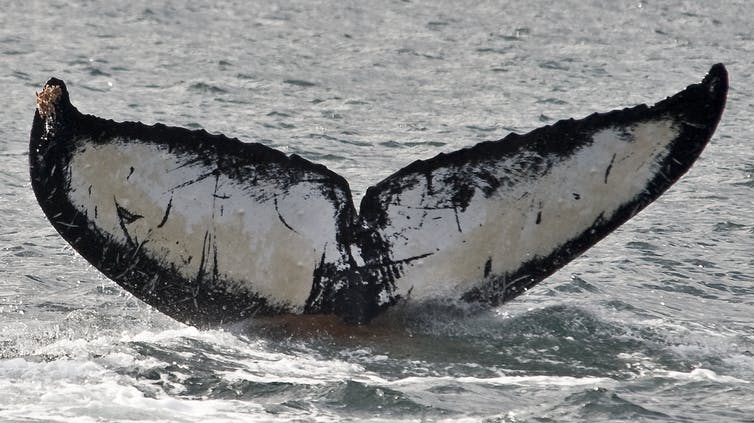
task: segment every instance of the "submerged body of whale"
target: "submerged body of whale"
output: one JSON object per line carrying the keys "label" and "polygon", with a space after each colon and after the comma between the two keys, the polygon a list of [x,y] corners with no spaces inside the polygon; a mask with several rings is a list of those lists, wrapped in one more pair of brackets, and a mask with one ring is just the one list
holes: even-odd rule
{"label": "submerged body of whale", "polygon": [[571,261],[657,198],[690,168],[712,135],[724,109],[728,78],[723,65],[715,65],[703,81],[650,107],[644,105],[555,124],[410,164],[367,190],[359,210],[355,209],[347,181],[327,168],[264,146],[181,128],[106,120],[81,113],[71,105],[64,82],[51,78],[40,94],[31,134],[30,151],[31,182],[40,205],[57,231],[97,269],[139,298],[177,320],[201,326],[230,322],[260,315],[292,314],[334,314],[351,323],[365,323],[395,302],[457,299],[494,305],[511,300]]}

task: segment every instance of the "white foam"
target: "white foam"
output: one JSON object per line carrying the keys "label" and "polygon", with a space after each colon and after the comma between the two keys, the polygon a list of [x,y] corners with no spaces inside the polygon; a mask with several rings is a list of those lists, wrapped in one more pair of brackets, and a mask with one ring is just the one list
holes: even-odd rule
{"label": "white foam", "polygon": [[271,380],[287,383],[305,385],[319,385],[327,383],[337,383],[350,379],[357,379],[366,375],[371,374],[360,365],[339,360],[320,360],[313,357],[260,351],[253,351],[254,359],[235,360],[233,364],[238,368],[232,371],[220,372],[226,380],[233,381],[243,380],[267,383]]}
{"label": "white foam", "polygon": [[728,384],[732,383],[741,384],[748,384],[753,382],[731,376],[721,375],[709,369],[700,368],[696,368],[688,372],[682,372],[666,370],[652,370],[649,374],[654,377],[661,377],[687,381],[710,381],[718,383],[724,383]]}
{"label": "white foam", "polygon": [[270,415],[264,412],[263,406],[253,403],[229,400],[207,400],[199,401],[168,396],[156,390],[153,395],[147,395],[129,380],[122,381],[110,375],[100,380],[86,380],[75,383],[69,380],[48,381],[36,378],[32,383],[26,383],[22,380],[15,380],[11,386],[0,384],[0,389],[4,392],[12,394],[0,399],[0,419],[7,421],[33,419],[72,422],[128,421],[168,422],[209,420],[215,422],[232,422],[241,421],[252,415],[262,415],[271,421],[285,421],[285,419]]}
{"label": "white foam", "polygon": [[549,376],[511,376],[502,375],[490,377],[478,377],[462,376],[458,377],[450,376],[424,377],[408,377],[390,381],[379,378],[366,378],[373,383],[378,382],[382,385],[389,386],[402,386],[419,385],[423,386],[450,383],[457,383],[472,384],[490,386],[532,386],[543,387],[594,386],[599,385],[601,386],[614,384],[614,380],[609,378],[591,377]]}
{"label": "white foam", "polygon": [[[288,421],[297,411],[280,415],[269,414],[261,404],[236,400],[182,398],[178,388],[169,394],[156,381],[128,376],[135,369],[164,365],[153,357],[143,357],[133,352],[124,351],[116,344],[110,351],[94,358],[60,358],[50,361],[21,358],[0,360],[0,393],[0,420],[7,421],[33,419],[72,422],[127,421],[167,422],[207,420],[221,422],[243,421],[255,416],[267,421]],[[294,356],[260,352],[269,363],[271,374],[262,383],[278,378],[276,372],[298,372],[301,376],[317,371],[323,378],[331,362],[303,363]],[[163,343],[175,342],[195,331],[188,329],[161,333],[140,333],[133,337],[124,335],[123,339],[140,339],[151,338]],[[64,355],[66,347],[77,352],[81,343],[60,341],[45,349],[49,353],[53,351]],[[232,336],[219,336],[220,345],[228,344],[245,345]],[[312,417],[326,421],[331,418],[327,413],[313,412]],[[220,331],[207,334],[199,332],[200,337],[211,341]],[[107,341],[103,338],[90,343],[95,351],[101,343]],[[125,375],[113,370],[123,366],[129,370]]]}

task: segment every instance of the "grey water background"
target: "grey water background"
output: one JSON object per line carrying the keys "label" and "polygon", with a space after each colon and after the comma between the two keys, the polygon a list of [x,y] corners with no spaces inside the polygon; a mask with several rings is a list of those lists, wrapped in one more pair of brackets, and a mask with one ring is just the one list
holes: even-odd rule
{"label": "grey water background", "polygon": [[[700,1],[431,1],[119,2],[65,1],[0,1],[0,84],[4,106],[0,120],[0,420],[25,422],[386,421],[754,421],[754,101],[754,9],[748,0]],[[367,187],[414,160],[589,113],[655,102],[701,79],[715,61],[727,64],[731,82],[728,106],[712,142],[689,173],[662,198],[587,253],[520,298],[494,310],[475,312],[459,309],[400,309],[386,317],[392,328],[346,336],[285,337],[245,325],[202,331],[176,323],[133,298],[82,260],[52,229],[34,200],[27,173],[28,136],[35,105],[34,94],[51,75],[66,80],[77,108],[103,117],[201,128],[303,155],[346,176],[358,198]]]}

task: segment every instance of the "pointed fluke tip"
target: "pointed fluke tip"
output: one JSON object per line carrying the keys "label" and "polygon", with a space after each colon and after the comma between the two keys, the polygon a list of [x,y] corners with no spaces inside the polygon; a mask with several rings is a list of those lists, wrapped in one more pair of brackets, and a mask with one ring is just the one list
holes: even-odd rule
{"label": "pointed fluke tip", "polygon": [[711,94],[722,94],[727,93],[728,85],[728,73],[725,67],[721,62],[713,65],[708,73],[702,83],[709,88]]}
{"label": "pointed fluke tip", "polygon": [[61,107],[69,102],[68,93],[65,84],[62,80],[55,78],[51,78],[45,85],[40,92],[36,92],[37,111],[42,119],[54,118]]}

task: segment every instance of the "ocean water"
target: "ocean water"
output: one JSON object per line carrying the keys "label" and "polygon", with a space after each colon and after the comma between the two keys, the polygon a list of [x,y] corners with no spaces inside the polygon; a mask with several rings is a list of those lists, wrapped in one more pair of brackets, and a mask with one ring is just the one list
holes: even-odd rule
{"label": "ocean water", "polygon": [[[119,2],[55,1],[0,2],[0,81],[5,105],[0,113],[0,384],[0,422],[449,421],[533,422],[590,421],[754,422],[754,74],[754,10],[747,0],[513,1],[257,2],[223,1]],[[517,300],[492,310],[397,308],[372,326],[346,334],[291,335],[250,322],[204,332],[172,321],[131,296],[88,265],[53,231],[33,198],[27,171],[28,138],[35,105],[34,94],[51,75],[66,80],[74,103],[82,112],[109,118],[201,128],[264,144],[320,162],[348,178],[357,198],[370,186],[411,161],[573,117],[660,100],[699,80],[715,62],[725,62],[731,76],[728,106],[713,140],[690,172],[660,199],[591,250]]]}

